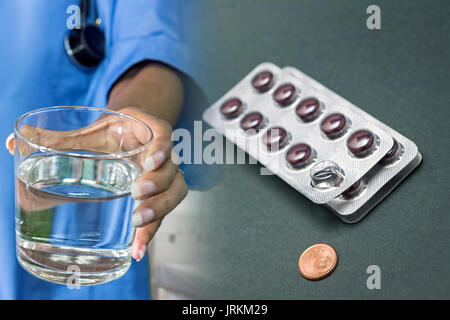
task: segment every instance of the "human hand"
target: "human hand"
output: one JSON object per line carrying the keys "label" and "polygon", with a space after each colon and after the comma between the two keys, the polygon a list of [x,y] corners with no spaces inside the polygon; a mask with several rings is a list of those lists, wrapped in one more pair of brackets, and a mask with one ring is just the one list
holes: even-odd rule
{"label": "human hand", "polygon": [[132,250],[132,255],[138,262],[142,259],[149,243],[155,234],[162,222],[163,218],[177,206],[178,206],[187,194],[188,190],[183,174],[178,169],[178,165],[172,161],[172,149],[173,145],[171,140],[172,128],[167,122],[144,112],[137,108],[130,107],[119,110],[119,112],[132,116],[145,122],[152,129],[154,136],[146,155],[144,162],[144,174],[138,179],[132,188],[132,196],[137,200],[139,204],[135,210],[133,217],[133,225],[138,228],[135,237]]}

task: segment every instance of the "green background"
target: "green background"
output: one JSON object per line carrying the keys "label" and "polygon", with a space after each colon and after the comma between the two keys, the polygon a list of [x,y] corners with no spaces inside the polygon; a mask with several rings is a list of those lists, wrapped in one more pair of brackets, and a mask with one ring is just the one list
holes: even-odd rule
{"label": "green background", "polygon": [[[203,46],[208,76],[206,90],[210,102],[217,100],[259,63],[269,60],[282,67],[289,65],[296,67],[415,142],[424,158],[422,165],[359,223],[352,225],[344,224],[329,210],[313,203],[275,176],[260,176],[258,165],[224,165],[222,180],[207,193],[202,208],[208,208],[208,225],[203,228],[208,246],[208,267],[211,278],[210,286],[205,294],[206,298],[259,299],[344,299],[415,298],[450,298],[450,249],[449,176],[450,54],[450,1],[382,1],[216,0],[208,11],[209,25]],[[339,263],[335,271],[326,279],[314,282],[303,279],[297,269],[298,258],[304,249],[317,242],[331,243],[339,254]],[[381,7],[381,30],[368,30],[366,26],[366,7],[375,3]],[[381,269],[381,290],[367,290],[368,265],[378,265]]]}

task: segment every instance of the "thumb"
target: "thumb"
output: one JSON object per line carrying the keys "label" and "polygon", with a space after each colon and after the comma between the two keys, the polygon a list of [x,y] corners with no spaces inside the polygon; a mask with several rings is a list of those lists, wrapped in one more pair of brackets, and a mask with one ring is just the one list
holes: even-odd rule
{"label": "thumb", "polygon": [[5,142],[5,145],[7,149],[11,155],[14,155],[15,142],[14,133],[11,133],[7,138]]}

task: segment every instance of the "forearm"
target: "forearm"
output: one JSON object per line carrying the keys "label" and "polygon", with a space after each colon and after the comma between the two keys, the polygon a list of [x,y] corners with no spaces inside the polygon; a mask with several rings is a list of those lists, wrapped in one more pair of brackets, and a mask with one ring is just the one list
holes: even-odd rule
{"label": "forearm", "polygon": [[116,83],[111,90],[108,99],[108,108],[115,110],[127,107],[138,107],[148,113],[167,121],[174,126],[179,116],[181,110],[183,99],[183,86],[180,78],[176,71],[165,65],[154,62],[145,62],[137,65],[128,70]]}

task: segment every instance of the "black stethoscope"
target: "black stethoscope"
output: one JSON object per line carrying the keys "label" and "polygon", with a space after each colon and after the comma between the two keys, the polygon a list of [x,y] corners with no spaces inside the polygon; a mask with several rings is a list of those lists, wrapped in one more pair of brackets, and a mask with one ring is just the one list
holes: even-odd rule
{"label": "black stethoscope", "polygon": [[95,24],[88,24],[87,22],[90,6],[90,0],[82,0],[80,8],[81,15],[80,20],[81,24],[79,29],[70,30],[66,35],[64,41],[65,49],[68,55],[75,64],[80,67],[88,70],[94,68],[99,65],[105,56],[105,36],[99,25],[96,7],[94,8],[95,20]]}

